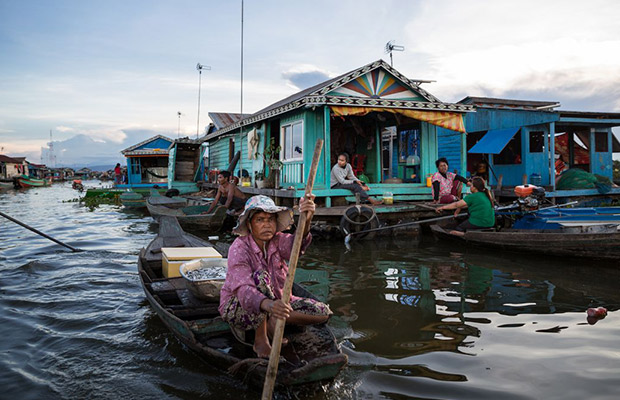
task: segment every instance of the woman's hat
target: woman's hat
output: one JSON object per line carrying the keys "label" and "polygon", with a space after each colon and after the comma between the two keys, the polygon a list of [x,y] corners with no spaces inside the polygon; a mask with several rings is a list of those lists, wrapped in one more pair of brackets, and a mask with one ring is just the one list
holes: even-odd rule
{"label": "woman's hat", "polygon": [[277,214],[277,225],[276,230],[279,232],[285,230],[290,227],[293,221],[293,214],[292,210],[286,207],[277,206],[271,198],[263,195],[257,195],[252,197],[246,202],[244,210],[239,217],[238,222],[232,232],[240,236],[244,236],[248,235],[249,231],[247,222],[256,212],[261,211],[268,213],[273,213]]}

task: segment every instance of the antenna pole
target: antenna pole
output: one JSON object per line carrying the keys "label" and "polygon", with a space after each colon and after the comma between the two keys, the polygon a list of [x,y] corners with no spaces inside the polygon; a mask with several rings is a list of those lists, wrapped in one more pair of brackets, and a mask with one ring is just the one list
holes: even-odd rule
{"label": "antenna pole", "polygon": [[393,60],[392,51],[390,51],[390,66],[393,67]]}
{"label": "antenna pole", "polygon": [[207,70],[211,70],[211,67],[197,63],[196,68],[199,72],[199,81],[198,102],[198,110],[196,138],[198,139],[199,133],[199,128],[200,124],[199,122],[200,118],[200,114],[201,84],[201,73],[203,69]]}

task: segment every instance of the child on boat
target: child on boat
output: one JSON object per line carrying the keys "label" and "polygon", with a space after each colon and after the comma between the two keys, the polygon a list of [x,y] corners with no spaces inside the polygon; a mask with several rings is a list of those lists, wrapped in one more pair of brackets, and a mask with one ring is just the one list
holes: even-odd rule
{"label": "child on boat", "polygon": [[[285,319],[287,324],[306,325],[325,323],[332,313],[328,305],[313,299],[291,296],[290,304],[286,304],[282,301],[283,289],[288,271],[288,265],[286,261],[290,258],[294,240],[294,234],[281,233],[293,223],[293,213],[289,208],[276,206],[271,198],[258,194],[248,200],[236,226],[233,231],[240,236],[234,241],[229,250],[227,276],[221,292],[219,311],[224,321],[228,322],[232,329],[247,330],[255,330],[255,338],[253,348],[259,357],[268,358],[271,350],[269,337],[272,336],[277,318]],[[310,223],[315,210],[314,195],[300,200],[300,212],[307,212],[307,225],[296,229],[303,229],[302,253],[311,242]]]}

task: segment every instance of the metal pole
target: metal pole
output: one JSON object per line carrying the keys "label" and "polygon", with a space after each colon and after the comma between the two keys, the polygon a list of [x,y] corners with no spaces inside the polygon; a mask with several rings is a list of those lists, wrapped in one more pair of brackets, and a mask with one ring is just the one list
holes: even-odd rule
{"label": "metal pole", "polygon": [[201,77],[202,65],[201,67],[199,63],[198,65],[199,75],[199,82],[198,101],[198,109],[197,126],[196,137],[198,140],[199,130],[200,110],[200,101],[201,95],[200,97],[201,91]]}

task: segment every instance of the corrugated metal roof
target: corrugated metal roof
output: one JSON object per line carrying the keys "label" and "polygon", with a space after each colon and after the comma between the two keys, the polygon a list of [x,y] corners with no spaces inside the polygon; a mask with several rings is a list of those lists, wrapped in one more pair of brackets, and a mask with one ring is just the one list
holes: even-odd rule
{"label": "corrugated metal roof", "polygon": [[511,109],[536,110],[550,110],[560,106],[560,102],[523,100],[480,97],[468,96],[458,102],[458,104],[467,104],[474,105],[478,107],[502,108]]}
{"label": "corrugated metal roof", "polygon": [[[173,139],[171,139],[165,136],[161,135],[157,135],[143,141],[139,143],[129,147],[121,151],[122,155],[132,154],[133,150],[138,148],[145,144],[153,141],[159,139],[163,139],[170,142],[173,142]],[[160,153],[162,152],[158,152],[156,153]]]}
{"label": "corrugated metal roof", "polygon": [[15,158],[10,157],[5,155],[0,155],[0,160],[1,162],[10,163],[20,164],[24,160],[19,160]]}
{"label": "corrugated metal roof", "polygon": [[239,121],[243,118],[250,116],[250,114],[233,113],[213,112],[209,112],[208,115],[214,125],[216,130],[218,130],[230,125]]}

